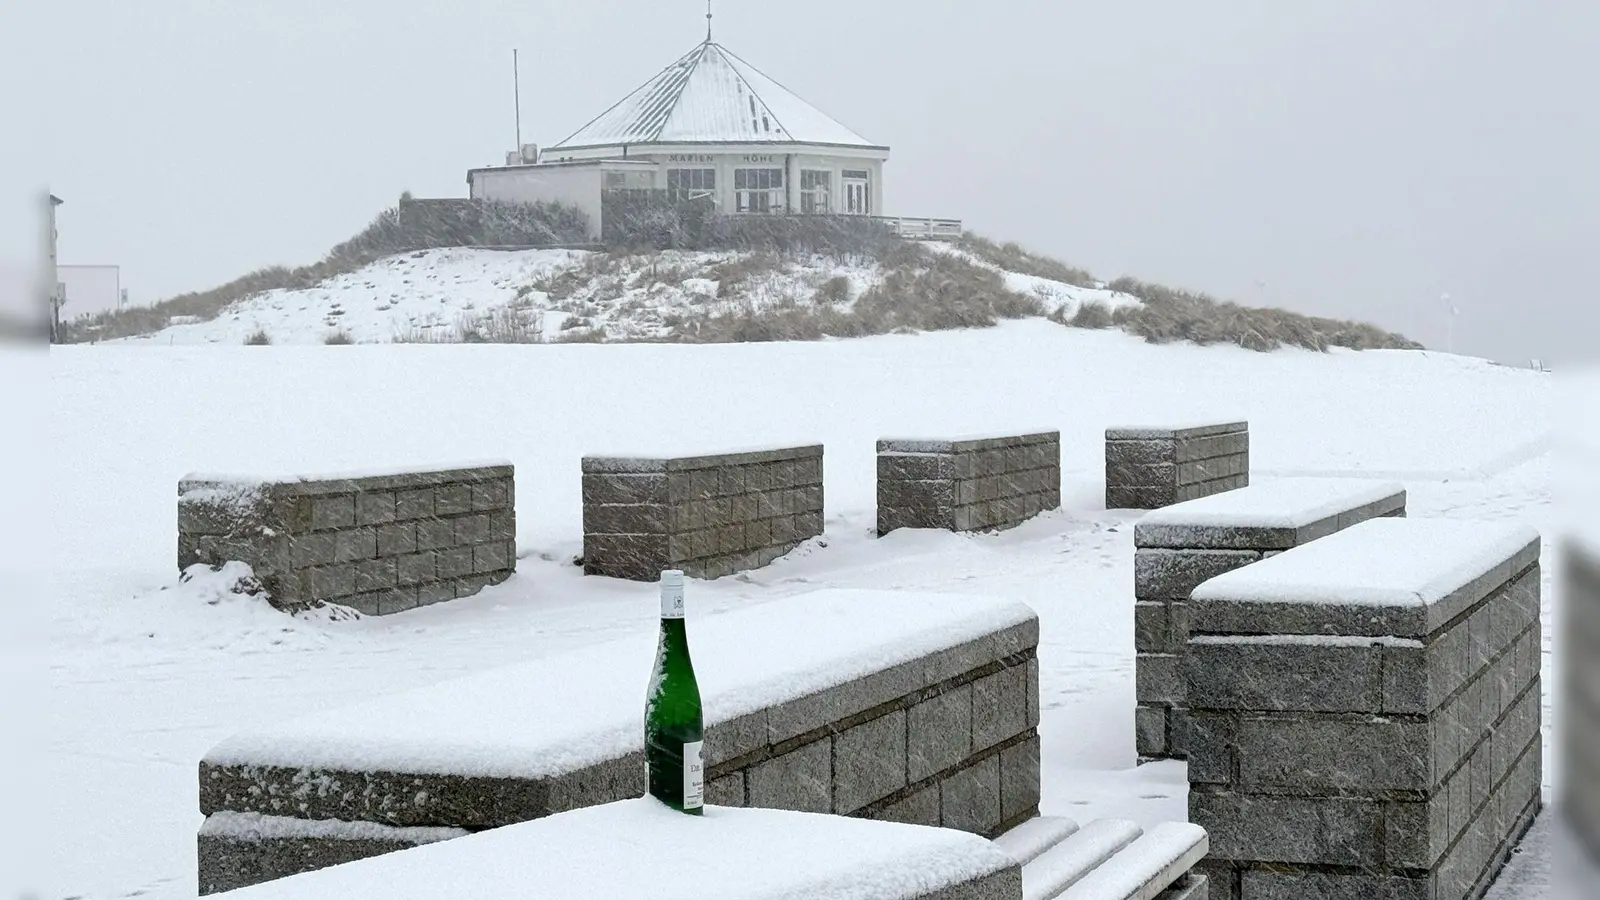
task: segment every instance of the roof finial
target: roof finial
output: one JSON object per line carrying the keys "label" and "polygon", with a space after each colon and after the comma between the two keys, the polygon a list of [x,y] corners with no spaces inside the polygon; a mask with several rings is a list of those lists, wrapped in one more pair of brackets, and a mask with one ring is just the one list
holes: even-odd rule
{"label": "roof finial", "polygon": [[706,16],[707,22],[707,32],[706,43],[712,43],[712,18],[713,20],[712,4],[713,0],[707,0],[707,12]]}

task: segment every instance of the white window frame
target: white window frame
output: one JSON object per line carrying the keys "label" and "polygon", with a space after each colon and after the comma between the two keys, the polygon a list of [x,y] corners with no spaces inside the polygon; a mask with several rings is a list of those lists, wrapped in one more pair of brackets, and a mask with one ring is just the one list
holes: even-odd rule
{"label": "white window frame", "polygon": [[[716,191],[717,171],[716,167],[679,167],[666,169],[666,187],[670,198],[676,199],[692,200],[715,195]],[[687,186],[682,185],[685,180],[691,183]]]}
{"label": "white window frame", "polygon": [[779,167],[743,167],[734,169],[735,212],[742,214],[766,214],[782,212],[784,208],[785,169]]}
{"label": "white window frame", "polygon": [[800,198],[802,214],[828,214],[832,212],[832,201],[833,171],[822,169],[802,169],[801,174]]}

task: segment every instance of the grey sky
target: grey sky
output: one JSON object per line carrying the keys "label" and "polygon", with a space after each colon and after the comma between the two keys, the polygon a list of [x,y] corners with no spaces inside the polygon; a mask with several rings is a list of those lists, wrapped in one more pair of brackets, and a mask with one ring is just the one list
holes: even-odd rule
{"label": "grey sky", "polygon": [[[818,0],[792,4],[719,0],[717,40],[864,136],[894,148],[886,175],[890,213],[961,217],[976,231],[1036,247],[1109,278],[1123,274],[1316,313],[1369,319],[1442,347],[1447,291],[1461,308],[1456,349],[1513,361],[1569,358],[1600,331],[1600,4],[1589,0],[1306,0],[1302,2]],[[46,181],[61,195],[62,262],[122,264],[124,285],[141,299],[209,286],[265,264],[311,262],[407,189],[420,196],[464,196],[466,168],[500,161],[513,142],[510,48],[522,50],[524,140],[551,144],[583,124],[703,38],[704,0],[451,0],[15,0],[1,16],[0,87],[43,141],[1,149],[7,201]]]}

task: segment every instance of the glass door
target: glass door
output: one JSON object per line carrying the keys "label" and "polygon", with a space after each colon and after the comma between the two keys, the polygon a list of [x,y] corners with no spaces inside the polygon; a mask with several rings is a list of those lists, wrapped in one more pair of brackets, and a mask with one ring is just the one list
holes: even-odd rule
{"label": "glass door", "polygon": [[871,215],[871,204],[869,172],[847,170],[842,173],[844,212],[851,215]]}

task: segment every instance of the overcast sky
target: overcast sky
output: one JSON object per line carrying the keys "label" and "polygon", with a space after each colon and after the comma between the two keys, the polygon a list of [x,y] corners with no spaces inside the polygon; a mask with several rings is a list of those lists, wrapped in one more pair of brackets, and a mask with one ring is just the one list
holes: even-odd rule
{"label": "overcast sky", "polygon": [[[1447,340],[1446,292],[1459,308],[1455,348],[1512,362],[1572,358],[1600,330],[1600,4],[1591,0],[1263,0],[1259,2],[1086,0],[806,0],[794,3],[718,0],[716,39],[868,139],[893,147],[885,184],[889,213],[960,217],[975,231],[1032,246],[1109,278],[1127,274],[1254,303],[1374,321],[1441,348]],[[0,141],[6,201],[47,183],[61,197],[61,261],[119,265],[136,300],[210,286],[262,265],[310,263],[409,189],[418,196],[465,196],[467,167],[498,163],[514,141],[511,48],[521,48],[524,140],[548,145],[575,130],[704,38],[704,0],[251,0],[9,0],[0,11],[0,92],[37,141]],[[5,217],[5,247],[31,237],[19,216]]]}

